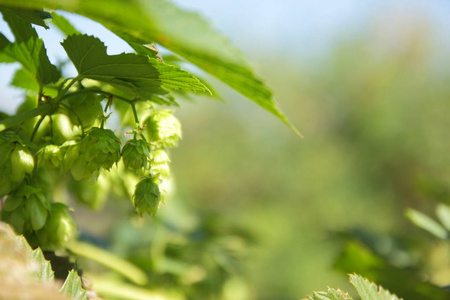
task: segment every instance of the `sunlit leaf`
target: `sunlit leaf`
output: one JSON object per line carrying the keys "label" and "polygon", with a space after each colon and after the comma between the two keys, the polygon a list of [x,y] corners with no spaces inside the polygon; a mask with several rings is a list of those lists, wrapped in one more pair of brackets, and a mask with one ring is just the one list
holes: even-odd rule
{"label": "sunlit leaf", "polygon": [[135,98],[139,98],[149,99],[154,95],[163,95],[167,94],[166,88],[206,91],[208,89],[200,83],[197,79],[187,72],[180,69],[174,66],[161,63],[156,59],[150,58],[146,56],[127,53],[129,54],[109,55],[106,52],[106,46],[98,39],[94,37],[85,35],[71,35],[62,44],[68,55],[74,64],[78,72],[80,77],[91,79],[106,83],[116,88],[129,92]]}
{"label": "sunlit leaf", "polygon": [[12,43],[6,39],[3,35],[0,38],[0,62],[18,62],[22,65],[23,69],[30,73],[31,76],[35,77],[40,86],[55,82],[59,79],[60,74],[56,67],[50,63],[42,40],[38,38],[36,32],[31,26],[31,24],[13,15],[4,14],[4,18],[12,30],[16,38],[16,42]]}
{"label": "sunlit leaf", "polygon": [[436,209],[436,213],[440,221],[449,232],[450,230],[450,206],[442,203],[439,203]]}
{"label": "sunlit leaf", "polygon": [[429,232],[437,237],[442,239],[446,239],[448,235],[447,236],[447,231],[438,223],[434,220],[428,216],[420,212],[413,209],[408,209],[406,213],[406,217],[417,226]]}
{"label": "sunlit leaf", "polygon": [[388,291],[379,286],[356,274],[350,274],[350,282],[356,289],[362,300],[400,300],[396,295],[392,294]]}
{"label": "sunlit leaf", "polygon": [[327,292],[316,292],[308,297],[309,300],[352,300],[352,298],[346,293],[338,289],[338,290],[333,289],[329,287]]}
{"label": "sunlit leaf", "polygon": [[51,24],[52,24],[56,27],[63,33],[67,36],[75,34],[81,34],[65,17],[53,11],[51,14],[52,20]]}

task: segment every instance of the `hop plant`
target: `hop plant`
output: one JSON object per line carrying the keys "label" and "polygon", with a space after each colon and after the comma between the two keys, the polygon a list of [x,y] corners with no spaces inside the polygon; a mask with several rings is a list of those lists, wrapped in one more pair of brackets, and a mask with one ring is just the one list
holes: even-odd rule
{"label": "hop plant", "polygon": [[136,210],[141,216],[146,213],[152,216],[156,213],[159,207],[161,200],[161,195],[158,184],[155,182],[154,178],[150,177],[146,177],[137,184],[135,188],[134,201],[134,205]]}
{"label": "hop plant", "polygon": [[47,250],[51,250],[60,249],[64,247],[72,238],[74,238],[77,232],[76,226],[72,218],[68,212],[68,208],[65,204],[59,203],[52,203],[49,216],[46,222],[44,227],[36,232],[36,236],[42,249]]}
{"label": "hop plant", "polygon": [[150,151],[150,144],[144,140],[131,139],[125,144],[122,150],[122,158],[125,168],[139,174],[139,170],[145,170],[149,167]]}
{"label": "hop plant", "polygon": [[158,146],[164,148],[169,148],[177,146],[178,142],[181,137],[181,127],[180,123],[170,110],[157,110],[149,117],[144,121],[146,128],[146,132],[148,139],[154,143]]}
{"label": "hop plant", "polygon": [[33,170],[34,166],[34,160],[29,150],[22,142],[20,138],[14,132],[1,132],[0,137],[0,196],[7,194],[13,190],[16,186],[24,180],[26,174],[30,174]]}
{"label": "hop plant", "polygon": [[90,132],[77,144],[70,146],[65,155],[65,160],[66,168],[70,168],[73,177],[77,180],[89,179],[94,173],[97,177],[100,168],[108,170],[120,159],[120,141],[111,130],[98,128],[92,128]]}

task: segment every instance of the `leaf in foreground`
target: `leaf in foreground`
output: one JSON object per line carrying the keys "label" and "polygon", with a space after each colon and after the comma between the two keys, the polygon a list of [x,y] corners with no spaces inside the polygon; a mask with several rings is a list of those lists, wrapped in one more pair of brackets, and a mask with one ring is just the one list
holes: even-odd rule
{"label": "leaf in foreground", "polygon": [[75,270],[71,270],[73,271],[70,271],[68,276],[61,289],[60,290],[61,293],[68,296],[73,300],[87,300],[87,297],[86,292],[82,287],[81,278],[80,278]]}
{"label": "leaf in foreground", "polygon": [[396,295],[392,294],[388,291],[379,286],[356,274],[350,274],[350,282],[356,289],[362,300],[400,300]]}

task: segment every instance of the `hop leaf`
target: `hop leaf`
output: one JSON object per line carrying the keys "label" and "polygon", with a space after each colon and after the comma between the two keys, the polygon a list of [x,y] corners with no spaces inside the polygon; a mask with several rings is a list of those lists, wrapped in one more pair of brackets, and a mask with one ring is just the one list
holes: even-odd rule
{"label": "hop leaf", "polygon": [[159,205],[161,201],[161,196],[160,191],[158,185],[151,176],[143,179],[136,185],[134,197],[134,205],[137,211],[141,216],[145,213],[150,215],[154,215],[158,209]]}
{"label": "hop leaf", "polygon": [[139,140],[134,139],[127,141],[122,150],[122,158],[125,168],[132,171],[136,173],[143,169],[147,169],[149,165],[150,155],[150,144],[144,140]]}
{"label": "hop leaf", "polygon": [[67,210],[67,206],[61,203],[52,203],[51,206],[50,214],[46,222],[44,227],[36,232],[37,238],[42,249],[52,250],[57,249],[63,248],[75,235],[77,231],[75,224],[73,220],[69,214]]}
{"label": "hop leaf", "polygon": [[177,146],[178,142],[181,137],[181,127],[180,123],[177,118],[173,115],[171,111],[167,110],[161,110],[159,111],[155,111],[155,113],[144,121],[146,127],[146,131],[149,140],[155,143],[155,144],[164,148],[167,147],[169,148]]}

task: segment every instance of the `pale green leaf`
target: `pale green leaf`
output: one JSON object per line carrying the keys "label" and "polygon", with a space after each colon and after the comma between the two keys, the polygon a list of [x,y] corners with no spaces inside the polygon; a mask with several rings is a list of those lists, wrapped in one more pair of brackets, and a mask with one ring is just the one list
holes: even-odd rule
{"label": "pale green leaf", "polygon": [[50,262],[46,260],[40,248],[37,248],[33,251],[26,239],[22,236],[17,236],[17,240],[20,245],[21,249],[29,256],[39,265],[38,269],[34,271],[34,276],[38,281],[42,283],[46,282],[51,283],[54,279],[53,271]]}
{"label": "pale green leaf", "polygon": [[426,215],[420,212],[413,209],[408,209],[406,212],[406,217],[413,223],[417,226],[429,232],[437,237],[442,239],[446,239],[448,236],[447,231],[438,223],[433,219]]}
{"label": "pale green leaf", "polygon": [[327,292],[316,292],[312,295],[308,296],[308,300],[352,300],[352,298],[346,293],[339,289],[337,290],[330,288],[329,287]]}
{"label": "pale green leaf", "polygon": [[66,18],[57,13],[53,11],[51,14],[52,20],[51,24],[52,24],[60,30],[63,34],[67,36],[75,34],[81,34]]}
{"label": "pale green leaf", "polygon": [[356,274],[350,274],[350,282],[356,289],[362,300],[400,300],[396,295],[392,294],[388,291],[379,286]]}
{"label": "pale green leaf", "polygon": [[40,267],[36,275],[38,280],[41,282],[53,282],[54,278],[54,273],[51,266],[50,261],[46,260],[40,248],[38,248],[34,250],[33,249],[32,254],[35,260],[36,260]]}
{"label": "pale green leaf", "polygon": [[28,90],[37,91],[39,91],[39,85],[35,78],[33,77],[31,73],[21,68],[16,71],[13,78],[11,82],[11,85],[17,87]]}
{"label": "pale green leaf", "polygon": [[141,285],[145,285],[147,282],[147,278],[146,274],[142,270],[131,263],[117,256],[110,252],[97,247],[93,245],[82,242],[73,242],[68,245],[71,252],[72,252],[78,256],[87,258],[98,263],[103,265],[115,271],[124,276],[131,281],[136,284]]}
{"label": "pale green leaf", "polygon": [[436,209],[436,213],[440,221],[449,232],[450,230],[450,206],[442,203],[439,203]]}
{"label": "pale green leaf", "polygon": [[68,276],[60,290],[61,293],[69,297],[73,300],[87,300],[86,289],[85,291],[82,287],[81,278],[80,278],[75,270],[71,270],[68,275]]}

